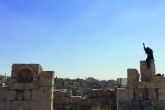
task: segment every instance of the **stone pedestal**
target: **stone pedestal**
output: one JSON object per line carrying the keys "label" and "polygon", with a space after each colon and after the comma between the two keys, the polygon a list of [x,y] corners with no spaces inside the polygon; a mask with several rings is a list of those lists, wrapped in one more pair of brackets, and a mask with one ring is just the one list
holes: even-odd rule
{"label": "stone pedestal", "polygon": [[141,60],[143,61],[140,61],[140,71],[141,77],[141,81],[151,81],[151,77],[156,75],[154,74],[156,73],[155,70],[155,65],[154,60],[151,60],[151,65],[149,69],[147,69],[146,61],[145,60]]}

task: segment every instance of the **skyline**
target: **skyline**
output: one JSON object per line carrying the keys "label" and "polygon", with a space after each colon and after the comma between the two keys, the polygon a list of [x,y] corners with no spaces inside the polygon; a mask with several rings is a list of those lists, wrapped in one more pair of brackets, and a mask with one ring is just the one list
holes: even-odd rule
{"label": "skyline", "polygon": [[1,0],[0,5],[0,46],[1,53],[0,56],[1,60],[0,69],[1,67],[0,74],[4,74],[11,75],[11,66],[15,63],[34,63],[41,64],[43,70],[48,71],[50,70],[55,71],[55,76],[74,79],[77,78],[93,77],[100,80],[104,80],[122,78],[127,78],[127,68],[136,68],[140,74],[140,60],[145,60],[147,56],[144,51],[142,43],[144,42],[146,46],[152,48],[155,61],[156,73],[164,74],[164,67],[165,61],[164,57],[165,53],[165,48],[164,43],[165,39],[164,35],[165,21],[165,1],[161,0],[160,1],[148,0],[144,1],[140,0],[131,1],[121,0],[117,1],[119,2],[106,0],[102,1],[97,0],[94,2],[89,0],[79,1],[66,1],[62,0],[48,1],[50,2],[36,0],[30,1],[19,1],[15,0],[11,1]]}

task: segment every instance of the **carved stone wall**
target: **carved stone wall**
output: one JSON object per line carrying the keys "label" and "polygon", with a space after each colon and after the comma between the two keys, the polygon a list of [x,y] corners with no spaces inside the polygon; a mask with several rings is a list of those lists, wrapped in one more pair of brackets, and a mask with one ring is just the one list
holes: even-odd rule
{"label": "carved stone wall", "polygon": [[8,85],[8,87],[1,87],[0,90],[0,110],[53,110],[53,101],[54,81],[54,71],[42,71],[42,67],[38,64],[13,64],[12,66],[11,79]]}
{"label": "carved stone wall", "polygon": [[110,104],[115,105],[115,92],[107,89],[104,89],[100,90],[89,90],[87,93],[88,98],[83,98],[80,96],[72,96],[72,95],[71,91],[64,91],[58,90],[60,91],[54,91],[54,110],[59,110],[66,109],[66,108],[70,110],[90,110],[92,107],[97,106],[106,106],[106,105],[110,106]]}
{"label": "carved stone wall", "polygon": [[152,106],[153,103],[156,109],[164,110],[165,108],[165,78],[160,76],[155,76],[155,65],[153,59],[151,62],[151,68],[147,70],[146,63],[143,59],[143,61],[140,61],[140,67],[141,81],[139,81],[139,74],[136,69],[128,69],[127,72],[127,79],[128,77],[127,87],[125,88],[117,88],[116,94],[117,96],[116,103],[117,101],[117,110],[148,110],[154,107]]}

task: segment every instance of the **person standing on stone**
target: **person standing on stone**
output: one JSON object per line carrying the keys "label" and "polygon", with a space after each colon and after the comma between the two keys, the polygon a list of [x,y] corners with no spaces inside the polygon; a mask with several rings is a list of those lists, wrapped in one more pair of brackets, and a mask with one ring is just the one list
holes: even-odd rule
{"label": "person standing on stone", "polygon": [[145,51],[147,55],[146,61],[147,69],[151,68],[150,67],[150,63],[151,65],[150,61],[153,60],[154,60],[153,53],[152,49],[151,49],[148,47],[145,48],[145,44],[143,42],[143,46]]}

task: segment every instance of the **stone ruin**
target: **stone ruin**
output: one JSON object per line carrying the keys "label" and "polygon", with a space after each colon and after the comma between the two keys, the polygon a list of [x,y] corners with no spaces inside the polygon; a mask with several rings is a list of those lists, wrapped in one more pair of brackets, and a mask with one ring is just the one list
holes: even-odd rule
{"label": "stone ruin", "polygon": [[1,87],[0,90],[0,110],[53,110],[53,102],[54,82],[54,71],[42,71],[42,69],[41,65],[37,64],[13,64],[12,67],[11,75],[11,79],[8,85],[8,87]]}
{"label": "stone ruin", "polygon": [[57,90],[59,91],[54,91],[54,110],[65,110],[67,108],[69,110],[89,110],[93,107],[100,105],[100,106],[111,105],[109,104],[114,105],[115,99],[114,100],[115,95],[114,93],[116,92],[106,89],[102,89],[100,90],[88,90],[87,93],[87,97],[89,98],[83,98],[80,96],[72,96],[72,95],[71,91],[65,91]]}
{"label": "stone ruin", "polygon": [[[117,88],[116,92],[116,96],[117,110],[148,110],[154,107],[152,105],[153,103],[155,107],[156,108],[152,110],[165,110],[165,77],[157,76],[155,76],[155,67],[154,60],[151,61],[151,65],[150,69],[147,69],[146,65],[146,61],[142,60],[144,61],[140,61],[140,75],[136,69],[128,69],[127,72],[127,87],[125,88]],[[141,81],[139,81],[139,76],[142,76],[141,77]]]}

